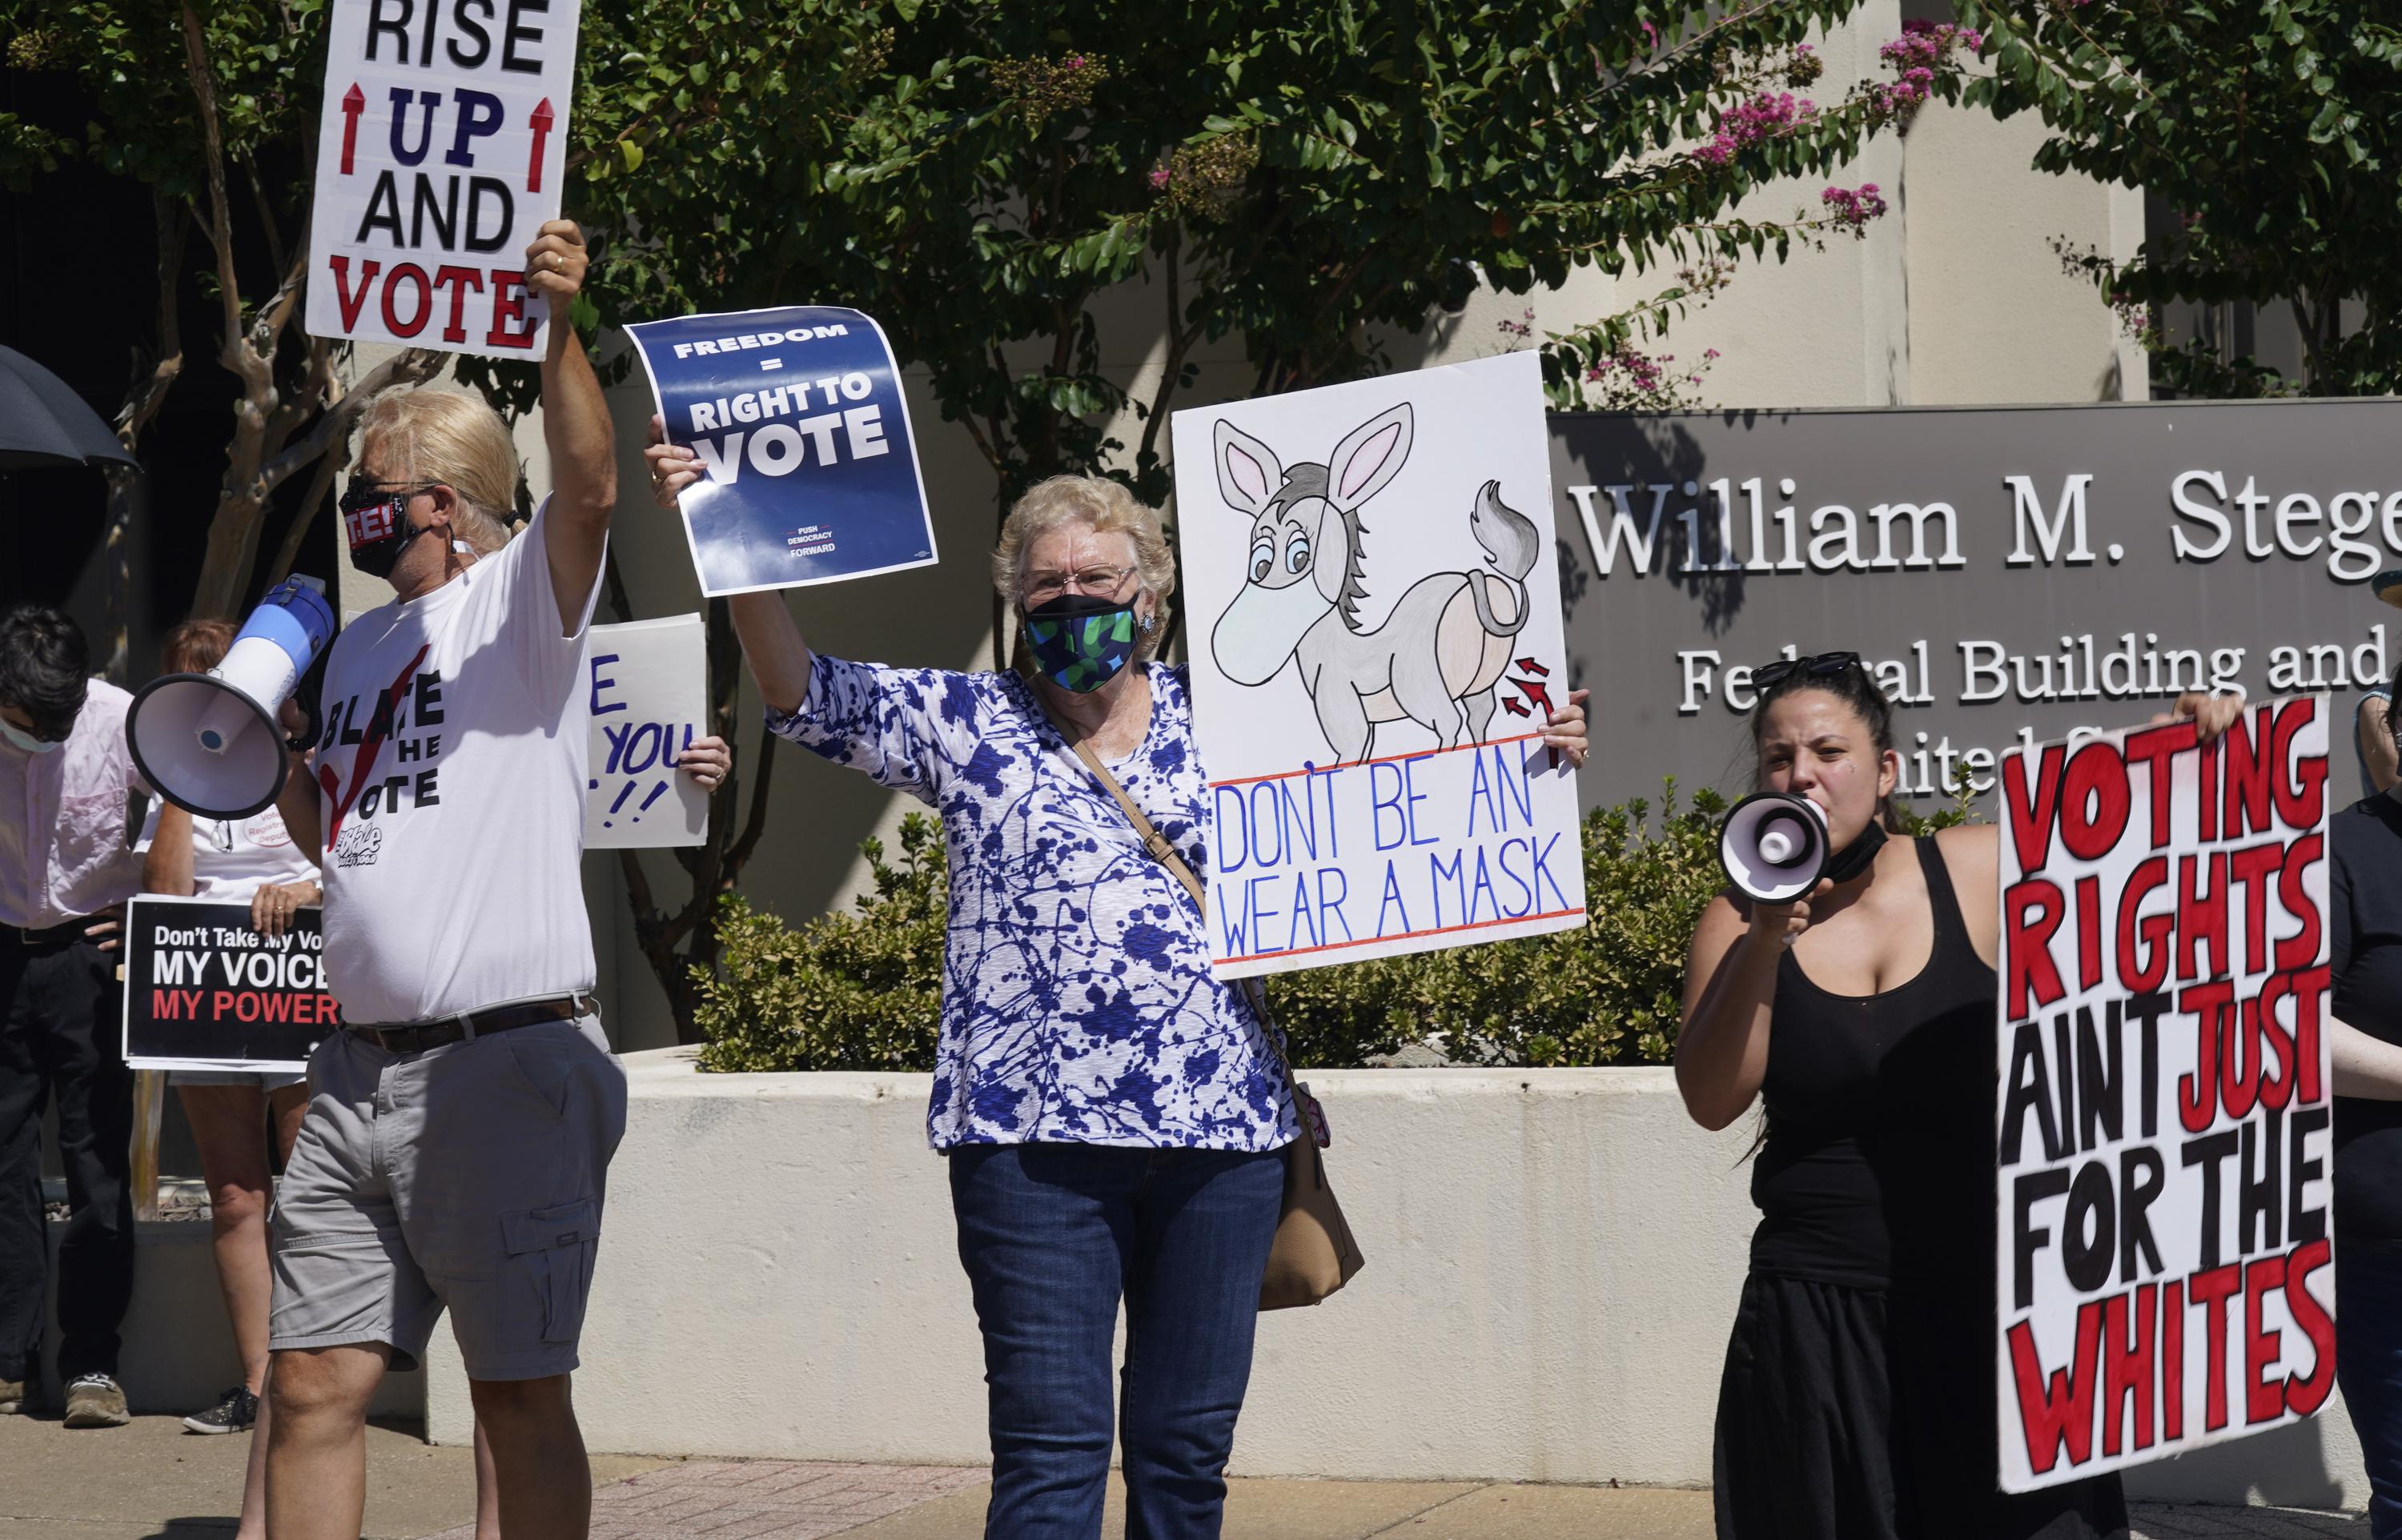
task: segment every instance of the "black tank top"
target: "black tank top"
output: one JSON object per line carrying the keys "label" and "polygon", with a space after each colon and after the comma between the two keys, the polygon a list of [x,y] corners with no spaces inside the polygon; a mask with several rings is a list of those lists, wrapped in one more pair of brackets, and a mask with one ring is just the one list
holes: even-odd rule
{"label": "black tank top", "polygon": [[1891,990],[1871,997],[1836,996],[1812,983],[1789,951],[1781,958],[1772,1009],[1771,1046],[1762,1087],[1768,1132],[1752,1176],[1752,1196],[1762,1216],[1752,1243],[1752,1268],[1758,1272],[1867,1287],[1985,1278],[1990,1288],[1995,1171],[1993,1149],[1996,975],[1972,947],[1944,861],[1931,837],[1915,841],[1934,917],[1932,950],[1921,973]]}

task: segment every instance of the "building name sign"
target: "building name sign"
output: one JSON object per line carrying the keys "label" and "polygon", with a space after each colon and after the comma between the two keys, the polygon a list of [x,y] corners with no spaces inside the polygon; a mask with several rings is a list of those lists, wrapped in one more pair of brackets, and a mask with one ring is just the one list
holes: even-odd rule
{"label": "building name sign", "polygon": [[1752,669],[1778,656],[1858,651],[1893,700],[1907,795],[1940,799],[1959,785],[1987,794],[2003,748],[2141,723],[2184,690],[2241,688],[2256,696],[2343,691],[2336,729],[2340,790],[2356,785],[2349,747],[2352,700],[2390,677],[2402,621],[2374,600],[2369,580],[2402,562],[2402,489],[2386,447],[2402,426],[2402,405],[2381,400],[1682,415],[1554,414],[1551,442],[1570,653],[1578,682],[1593,687],[1600,753],[1584,777],[1587,801],[1658,795],[1663,777],[1739,792],[1751,776],[1741,720],[1753,707]]}

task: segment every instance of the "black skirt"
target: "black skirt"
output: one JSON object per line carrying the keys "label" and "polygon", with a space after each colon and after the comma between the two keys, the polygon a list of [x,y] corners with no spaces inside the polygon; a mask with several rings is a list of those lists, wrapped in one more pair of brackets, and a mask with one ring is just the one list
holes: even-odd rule
{"label": "black skirt", "polygon": [[2128,1520],[2119,1480],[2109,1475],[2015,1496],[1997,1492],[1994,1372],[1987,1323],[1959,1306],[1956,1292],[1940,1305],[1915,1305],[1886,1291],[1754,1272],[1746,1281],[1722,1376],[1714,1452],[1716,1528],[1719,1540],[2086,1540],[2126,1535]]}

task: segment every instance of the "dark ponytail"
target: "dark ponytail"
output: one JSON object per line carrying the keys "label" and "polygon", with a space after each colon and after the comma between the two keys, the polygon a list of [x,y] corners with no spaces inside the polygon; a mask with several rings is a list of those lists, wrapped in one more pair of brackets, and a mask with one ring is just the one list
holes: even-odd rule
{"label": "dark ponytail", "polygon": [[[1750,718],[1755,751],[1767,713],[1773,703],[1788,695],[1807,691],[1824,692],[1844,704],[1864,723],[1880,756],[1895,749],[1892,706],[1863,663],[1855,662],[1827,674],[1796,668],[1760,691]],[[1902,833],[1906,829],[1897,799],[1889,794],[1880,800],[1877,818],[1888,833]]]}

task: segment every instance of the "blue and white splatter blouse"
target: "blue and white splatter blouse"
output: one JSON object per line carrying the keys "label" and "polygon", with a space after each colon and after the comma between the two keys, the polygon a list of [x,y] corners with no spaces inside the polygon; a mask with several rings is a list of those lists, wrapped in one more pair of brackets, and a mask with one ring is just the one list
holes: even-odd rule
{"label": "blue and white splatter blouse", "polygon": [[[1147,855],[1128,820],[1056,732],[1028,683],[1015,674],[890,668],[816,655],[808,692],[797,713],[767,712],[770,731],[935,806],[946,829],[950,889],[943,1016],[928,1130],[934,1148],[1034,1141],[1262,1152],[1291,1141],[1297,1125],[1277,1055],[1240,990],[1210,977],[1203,919],[1177,877]],[[1195,747],[1184,669],[1147,665],[1153,707],[1143,744],[1111,772],[1197,874],[1206,871],[1208,797]]]}

